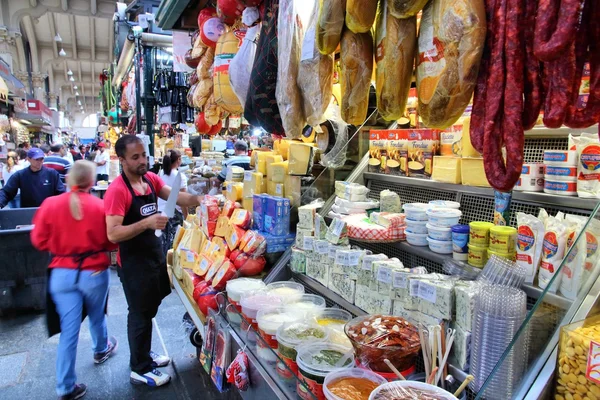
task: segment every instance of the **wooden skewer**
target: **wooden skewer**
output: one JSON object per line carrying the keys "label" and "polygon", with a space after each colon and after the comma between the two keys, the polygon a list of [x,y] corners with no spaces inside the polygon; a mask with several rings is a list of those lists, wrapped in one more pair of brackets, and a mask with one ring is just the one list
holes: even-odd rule
{"label": "wooden skewer", "polygon": [[431,363],[432,361],[432,372],[435,368],[436,369],[437,349],[437,331],[435,327],[434,328],[432,333],[433,335],[432,358]]}
{"label": "wooden skewer", "polygon": [[389,368],[394,372],[399,379],[403,381],[406,380],[405,378],[397,369],[388,359],[384,359],[384,361]]}
{"label": "wooden skewer", "polygon": [[424,331],[419,325],[419,335],[421,344],[421,348],[423,356],[426,376],[430,375],[429,374],[429,368],[431,364],[430,363],[428,357],[428,343],[425,339]]}
{"label": "wooden skewer", "polygon": [[472,375],[467,375],[466,379],[465,380],[456,391],[455,390],[454,396],[458,398],[458,397],[461,393],[467,386],[472,381],[474,380],[474,376]]}
{"label": "wooden skewer", "polygon": [[427,379],[427,382],[425,383],[432,384],[433,384],[433,380],[434,380],[436,375],[438,371],[438,367],[434,367],[430,375]]}

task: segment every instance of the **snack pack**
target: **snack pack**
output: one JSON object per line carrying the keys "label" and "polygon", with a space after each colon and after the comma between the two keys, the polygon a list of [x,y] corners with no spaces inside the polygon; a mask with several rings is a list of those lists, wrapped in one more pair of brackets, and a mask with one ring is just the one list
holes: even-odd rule
{"label": "snack pack", "polygon": [[581,286],[587,251],[586,240],[583,238],[578,238],[586,222],[586,218],[581,216],[567,215],[565,221],[569,223],[567,234],[567,240],[565,252],[566,256],[565,262],[561,270],[560,293],[564,296],[570,299],[575,299]]}
{"label": "snack pack", "polygon": [[577,193],[579,197],[586,198],[600,198],[600,142],[597,135],[591,137],[585,136],[579,138],[579,142],[576,146],[578,155],[577,174]]}
{"label": "snack pack", "polygon": [[[548,285],[555,275],[563,259],[566,246],[568,225],[567,225],[560,214],[555,217],[548,217],[545,227],[545,231],[542,250],[542,261],[538,276],[538,283],[540,288],[545,289]],[[561,276],[557,276],[549,290],[548,291],[555,294],[560,284]]]}
{"label": "snack pack", "polygon": [[544,223],[539,219],[531,215],[519,212],[516,217],[518,228],[516,250],[517,254],[516,259],[517,264],[525,268],[526,272],[525,283],[533,283],[536,274],[537,274],[540,263],[542,252],[544,233],[545,232]]}

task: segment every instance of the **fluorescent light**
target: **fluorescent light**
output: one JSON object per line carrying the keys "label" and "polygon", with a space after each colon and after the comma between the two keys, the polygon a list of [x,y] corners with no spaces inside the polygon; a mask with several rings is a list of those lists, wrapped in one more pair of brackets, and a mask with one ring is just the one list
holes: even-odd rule
{"label": "fluorescent light", "polygon": [[79,86],[75,85],[72,87],[76,90],[79,88],[77,87]]}
{"label": "fluorescent light", "polygon": [[80,105],[82,105],[81,100],[78,100],[78,105],[82,106]]}
{"label": "fluorescent light", "polygon": [[57,33],[54,38],[54,41],[58,42],[62,42],[62,39],[59,33]]}
{"label": "fluorescent light", "polygon": [[252,132],[252,135],[255,136],[259,136],[263,133],[263,129],[261,128],[254,128]]}
{"label": "fluorescent light", "polygon": [[69,79],[69,81],[74,82],[75,81],[72,75]]}
{"label": "fluorescent light", "polygon": [[29,121],[23,119],[22,118],[19,122],[26,125],[30,125],[33,124]]}
{"label": "fluorescent light", "polygon": [[73,72],[69,69],[67,73],[68,76],[72,76],[73,74]]}
{"label": "fluorescent light", "polygon": [[63,48],[61,48],[61,50],[59,52],[59,56],[64,57],[66,57],[67,54]]}
{"label": "fluorescent light", "polygon": [[79,92],[77,90],[75,94],[77,96],[79,96]]}

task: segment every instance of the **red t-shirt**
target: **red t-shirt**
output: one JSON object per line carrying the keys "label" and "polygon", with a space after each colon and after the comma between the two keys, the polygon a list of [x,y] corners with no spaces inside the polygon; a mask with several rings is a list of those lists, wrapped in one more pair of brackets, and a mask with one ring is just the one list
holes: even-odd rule
{"label": "red t-shirt", "polygon": [[79,193],[83,217],[80,222],[71,216],[69,205],[69,200],[72,193],[66,193],[58,196],[50,197],[45,200],[35,214],[33,220],[34,228],[31,233],[31,239],[34,246],[40,250],[49,252],[55,255],[48,268],[66,268],[75,269],[79,265],[75,257],[60,257],[67,255],[83,254],[88,252],[103,251],[103,252],[86,258],[82,265],[82,269],[89,270],[105,270],[110,263],[110,256],[105,252],[117,249],[115,245],[108,240],[103,201],[92,195],[85,193]]}
{"label": "red t-shirt", "polygon": [[[118,176],[109,186],[104,197],[104,204],[105,214],[108,216],[120,216],[124,217],[128,212],[132,202],[132,198],[131,193],[122,176]],[[151,172],[147,172],[145,176],[148,181],[153,185],[158,201],[158,196],[164,184],[159,176]],[[151,187],[149,185],[145,194],[135,192],[136,195],[147,195],[152,193]],[[117,256],[117,260],[120,266],[120,253]]]}

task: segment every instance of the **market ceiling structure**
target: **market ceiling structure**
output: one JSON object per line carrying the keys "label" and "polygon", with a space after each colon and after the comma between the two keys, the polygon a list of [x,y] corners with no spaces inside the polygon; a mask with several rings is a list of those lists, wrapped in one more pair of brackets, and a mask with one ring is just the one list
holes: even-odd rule
{"label": "market ceiling structure", "polygon": [[[31,64],[34,80],[38,75],[44,78],[48,76],[50,93],[58,95],[62,107],[72,113],[80,111],[79,100],[86,115],[100,110],[98,95],[100,88],[99,74],[111,64],[114,47],[114,31],[111,26],[117,0],[0,0],[0,21],[9,31],[16,30],[22,35],[15,34],[18,70],[25,71],[25,61],[24,46],[27,41],[31,51]],[[121,0],[121,2],[130,3],[130,0]],[[17,69],[13,61],[13,70]]]}

